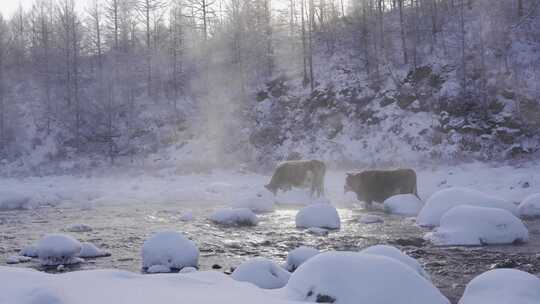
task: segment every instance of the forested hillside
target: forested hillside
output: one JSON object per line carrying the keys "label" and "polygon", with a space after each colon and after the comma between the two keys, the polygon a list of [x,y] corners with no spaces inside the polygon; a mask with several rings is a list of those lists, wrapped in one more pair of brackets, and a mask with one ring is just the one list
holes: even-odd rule
{"label": "forested hillside", "polygon": [[181,173],[244,164],[249,169],[263,169],[282,159],[319,157],[335,165],[360,164],[371,165],[478,159],[498,161],[537,157],[540,146],[540,0],[231,0],[94,0],[76,4],[73,0],[37,0],[32,8],[0,19],[0,155],[2,174],[30,173],[47,174],[113,165],[175,166]]}

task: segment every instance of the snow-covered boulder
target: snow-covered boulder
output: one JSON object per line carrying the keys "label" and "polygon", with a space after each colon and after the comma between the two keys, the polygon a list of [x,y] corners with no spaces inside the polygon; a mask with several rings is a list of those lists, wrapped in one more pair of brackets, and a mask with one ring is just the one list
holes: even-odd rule
{"label": "snow-covered boulder", "polygon": [[36,246],[38,255],[41,265],[46,266],[50,266],[74,264],[80,263],[82,261],[78,257],[82,247],[81,243],[79,241],[68,235],[60,234],[48,234],[39,240]]}
{"label": "snow-covered boulder", "polygon": [[31,259],[31,258],[26,256],[22,256],[14,255],[15,256],[11,256],[6,259],[6,264],[16,264],[29,262]]}
{"label": "snow-covered boulder", "polygon": [[142,249],[143,270],[147,270],[153,266],[164,266],[159,269],[169,268],[170,271],[178,271],[185,267],[197,267],[198,265],[199,251],[195,243],[184,236],[181,233],[173,231],[158,232],[144,242]]}
{"label": "snow-covered boulder", "polygon": [[360,223],[364,224],[368,224],[383,223],[384,221],[384,220],[381,216],[373,215],[368,214],[368,215],[361,216],[358,220]]}
{"label": "snow-covered boulder", "polygon": [[28,208],[32,207],[31,197],[27,195],[15,192],[9,191],[0,191],[0,210],[24,209],[28,209]]}
{"label": "snow-covered boulder", "polygon": [[75,224],[73,225],[68,227],[66,230],[70,232],[89,232],[93,230],[91,226],[84,224]]}
{"label": "snow-covered boulder", "polygon": [[465,205],[455,207],[451,209],[443,215],[439,227],[425,235],[425,239],[437,245],[475,245],[498,244],[511,244],[515,242],[524,242],[528,241],[529,235],[527,229],[521,220],[508,211],[503,209],[469,206]]}
{"label": "snow-covered boulder", "polygon": [[247,198],[242,198],[235,201],[232,205],[233,208],[245,208],[249,209],[254,212],[259,213],[271,212],[274,211],[274,201],[271,199],[260,197],[251,197]]}
{"label": "snow-covered boulder", "polygon": [[518,207],[518,209],[520,216],[527,217],[540,217],[540,193],[536,193],[538,194],[533,194],[527,197],[522,201]]}
{"label": "snow-covered boulder", "polygon": [[407,255],[400,250],[394,247],[386,245],[376,245],[364,249],[360,251],[360,253],[367,254],[371,254],[389,257],[394,259],[410,267],[419,274],[426,279],[430,281],[430,276],[423,268],[417,260]]}
{"label": "snow-covered boulder", "polygon": [[83,242],[82,244],[82,248],[79,254],[80,257],[85,258],[92,258],[110,256],[110,253],[104,250],[100,249],[92,243],[88,242]]}
{"label": "snow-covered boulder", "polygon": [[466,287],[463,297],[460,299],[459,304],[535,304],[540,303],[540,279],[533,275],[522,271],[511,269],[496,269],[484,273],[473,279]]}
{"label": "snow-covered boulder", "polygon": [[417,223],[421,226],[439,226],[441,218],[447,211],[454,207],[462,205],[468,205],[482,207],[488,207],[504,209],[516,215],[518,214],[516,205],[511,202],[498,198],[483,193],[472,189],[458,187],[441,190],[433,194],[427,201],[417,217]]}
{"label": "snow-covered boulder", "polygon": [[238,208],[234,209],[221,209],[217,210],[210,216],[210,220],[216,223],[224,225],[233,225],[252,226],[257,225],[258,221],[257,216],[250,209],[246,208]]}
{"label": "snow-covered boulder", "polygon": [[260,257],[249,260],[239,265],[230,276],[235,280],[245,282],[249,282],[263,289],[273,289],[280,288],[286,285],[291,274],[270,260]]}
{"label": "snow-covered boulder", "polygon": [[38,256],[38,249],[36,244],[30,244],[32,245],[27,245],[27,246],[20,250],[19,255],[33,258],[37,258]]}
{"label": "snow-covered boulder", "polygon": [[356,304],[360,303],[379,304],[449,304],[450,302],[427,280],[418,275],[418,273],[405,264],[388,257],[370,254],[364,254],[353,252],[324,252],[310,259],[300,266],[292,275],[286,287],[287,297],[291,300],[311,302],[318,302],[346,304]]}
{"label": "snow-covered boulder", "polygon": [[320,253],[317,249],[310,247],[302,246],[293,250],[288,253],[285,266],[288,271],[293,272],[302,264],[309,259]]}
{"label": "snow-covered boulder", "polygon": [[298,212],[296,216],[296,226],[299,228],[310,228],[312,227],[330,229],[340,229],[340,218],[336,208],[331,205],[327,204],[316,204],[305,207]]}
{"label": "snow-covered boulder", "polygon": [[407,216],[415,216],[419,213],[423,206],[423,202],[416,196],[411,194],[400,194],[391,197],[385,200],[383,204],[386,211],[389,213]]}

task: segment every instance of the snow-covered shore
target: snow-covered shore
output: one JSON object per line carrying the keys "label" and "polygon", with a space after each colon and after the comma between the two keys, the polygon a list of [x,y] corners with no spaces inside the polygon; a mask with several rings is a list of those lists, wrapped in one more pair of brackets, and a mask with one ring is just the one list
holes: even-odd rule
{"label": "snow-covered shore", "polygon": [[[263,185],[268,182],[269,176],[251,173],[238,173],[227,171],[215,171],[210,174],[177,175],[168,170],[147,172],[137,171],[95,176],[60,176],[13,178],[0,178],[0,209],[25,209],[49,205],[62,207],[79,206],[93,207],[103,205],[143,203],[175,204],[196,201],[200,204],[228,203],[233,204],[237,198],[256,195],[265,192]],[[462,165],[416,168],[418,176],[418,186],[420,197],[424,200],[438,190],[455,186],[471,188],[514,202],[519,202],[529,195],[540,191],[540,163],[528,163],[518,167],[480,163],[467,163]],[[358,202],[352,193],[343,194],[343,187],[345,176],[345,170],[332,170],[327,173],[326,182],[326,195],[334,205],[345,206]],[[277,200],[281,203],[307,204],[312,200],[302,191],[293,191],[286,194],[279,194]],[[364,168],[349,168],[355,170]]]}

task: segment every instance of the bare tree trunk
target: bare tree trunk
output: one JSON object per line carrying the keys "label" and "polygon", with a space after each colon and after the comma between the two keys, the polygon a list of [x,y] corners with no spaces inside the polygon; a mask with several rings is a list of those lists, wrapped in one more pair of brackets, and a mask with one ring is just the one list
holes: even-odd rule
{"label": "bare tree trunk", "polygon": [[310,79],[310,83],[311,91],[314,91],[314,87],[315,83],[313,65],[313,42],[314,18],[315,18],[314,13],[314,5],[313,0],[310,0],[309,17],[309,63]]}
{"label": "bare tree trunk", "polygon": [[464,20],[465,0],[460,0],[460,23],[461,45],[461,57],[462,79],[462,90],[465,95],[466,92],[466,88],[467,90],[466,83],[466,41],[465,22]]}
{"label": "bare tree trunk", "polygon": [[405,0],[397,0],[397,4],[399,9],[400,27],[400,33],[402,45],[402,49],[404,61],[405,64],[408,64],[408,60],[407,47],[405,34],[403,12],[403,1]]}
{"label": "bare tree trunk", "polygon": [[300,0],[301,2],[301,28],[302,48],[303,70],[303,80],[304,88],[309,82],[309,80],[307,72],[307,49],[306,36],[305,15],[305,1],[307,0]]}

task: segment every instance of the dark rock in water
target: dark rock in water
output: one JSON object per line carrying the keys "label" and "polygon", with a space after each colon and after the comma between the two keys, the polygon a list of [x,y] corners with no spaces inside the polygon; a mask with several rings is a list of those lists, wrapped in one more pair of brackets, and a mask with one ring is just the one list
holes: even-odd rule
{"label": "dark rock in water", "polygon": [[330,296],[326,295],[319,295],[321,294],[317,295],[316,303],[333,303],[337,300],[336,299]]}
{"label": "dark rock in water", "polygon": [[390,241],[391,244],[393,244],[401,246],[406,246],[421,247],[425,246],[426,242],[425,240],[421,238],[415,237],[416,238],[403,239],[401,238]]}
{"label": "dark rock in water", "polygon": [[220,269],[223,267],[217,264],[213,264],[215,265],[212,265],[212,269]]}
{"label": "dark rock in water", "polygon": [[521,265],[520,264],[520,263],[514,260],[510,259],[506,259],[502,261],[495,263],[490,266],[490,269],[507,268],[516,268]]}

